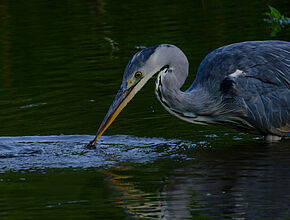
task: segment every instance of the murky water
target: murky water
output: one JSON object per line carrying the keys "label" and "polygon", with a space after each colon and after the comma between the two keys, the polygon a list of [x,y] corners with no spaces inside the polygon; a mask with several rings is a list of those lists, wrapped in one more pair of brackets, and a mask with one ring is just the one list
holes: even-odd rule
{"label": "murky water", "polygon": [[216,218],[251,219],[258,216],[267,219],[279,217],[289,218],[290,187],[289,186],[290,146],[287,140],[277,144],[265,145],[263,141],[256,138],[244,141],[241,133],[238,141],[234,136],[235,143],[227,147],[224,138],[212,134],[205,137],[206,141],[197,142],[173,139],[153,138],[140,138],[132,136],[104,136],[100,141],[96,150],[87,150],[82,147],[94,136],[78,135],[42,136],[0,137],[0,144],[1,148],[0,157],[1,176],[0,181],[1,188],[0,215],[13,219],[22,219],[23,214],[27,219],[44,218],[55,218],[59,216],[70,219],[84,217],[89,219],[113,217],[117,219],[129,216],[139,219],[145,218],[166,219],[187,219],[203,217],[211,219]]}
{"label": "murky water", "polygon": [[[100,140],[96,150],[89,150],[82,147],[91,139],[111,103],[121,81],[123,71],[130,57],[142,47],[165,43],[177,44],[186,54],[190,62],[190,75],[185,87],[191,84],[198,66],[206,54],[220,46],[240,41],[273,39],[290,40],[290,25],[280,26],[273,36],[273,27],[264,21],[268,3],[289,17],[289,2],[285,0],[275,1],[163,1],[151,2],[147,1],[121,2],[98,0],[78,1],[42,1],[28,0],[19,2],[0,0],[0,219],[235,219],[290,219],[290,145],[289,140],[269,145],[264,142],[261,136],[248,134],[221,127],[208,127],[189,124],[178,120],[166,112],[154,96],[154,79],[131,102]],[[113,40],[117,48],[112,48],[108,39]]]}

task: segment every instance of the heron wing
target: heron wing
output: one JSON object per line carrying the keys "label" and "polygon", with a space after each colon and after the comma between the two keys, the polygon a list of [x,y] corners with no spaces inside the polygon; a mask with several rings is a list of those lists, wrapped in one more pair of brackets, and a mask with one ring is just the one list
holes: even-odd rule
{"label": "heron wing", "polygon": [[248,112],[245,117],[247,121],[263,133],[272,133],[278,135],[288,135],[290,131],[290,119],[289,115],[290,101],[290,43],[282,41],[263,41],[261,42],[245,42],[231,45],[220,48],[214,51],[207,56],[200,65],[195,83],[201,84],[214,92],[220,91],[227,96],[237,99],[242,99]]}

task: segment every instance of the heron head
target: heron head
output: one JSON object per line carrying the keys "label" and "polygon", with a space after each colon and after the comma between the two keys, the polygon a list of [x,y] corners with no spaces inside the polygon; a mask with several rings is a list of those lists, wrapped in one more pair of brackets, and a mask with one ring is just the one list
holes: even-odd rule
{"label": "heron head", "polygon": [[150,78],[162,68],[162,64],[156,59],[158,55],[157,53],[159,46],[161,45],[157,46],[146,48],[136,53],[132,58],[127,65],[125,69],[121,86],[116,96],[100,126],[97,132],[97,139],[99,138],[115,119],[122,110],[135,95],[146,83]]}
{"label": "heron head", "polygon": [[[174,79],[175,85],[179,88],[183,83],[187,75],[188,62],[186,57],[182,51],[177,47],[173,45],[165,44],[160,45],[146,48],[136,53],[132,58],[127,65],[125,69],[121,86],[113,102],[110,107],[97,132],[96,140],[100,137],[115,119],[122,110],[135,95],[146,83],[155,73],[164,74],[168,71],[165,71],[172,66],[179,70],[179,76],[180,76],[178,80]],[[184,77],[180,77],[183,73]],[[181,67],[182,65],[183,69]]]}

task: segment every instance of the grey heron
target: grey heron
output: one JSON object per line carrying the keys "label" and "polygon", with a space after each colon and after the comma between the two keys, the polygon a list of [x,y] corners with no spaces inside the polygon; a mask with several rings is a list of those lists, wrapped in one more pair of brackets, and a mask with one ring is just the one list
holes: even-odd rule
{"label": "grey heron", "polygon": [[185,121],[192,123],[210,125],[222,125],[252,133],[259,133],[265,136],[267,141],[278,141],[284,136],[288,136],[290,132],[290,119],[289,115],[290,97],[290,42],[282,41],[247,41],[221,47],[208,54],[199,66],[195,80],[186,91],[180,90],[188,75],[189,64],[186,56],[178,47],[168,44],[163,44],[143,49],[135,54],[126,66],[121,86],[98,130],[96,137],[86,146],[96,147],[96,141],[110,125],[126,105],[153,75],[157,74],[155,93],[158,99],[168,112]]}

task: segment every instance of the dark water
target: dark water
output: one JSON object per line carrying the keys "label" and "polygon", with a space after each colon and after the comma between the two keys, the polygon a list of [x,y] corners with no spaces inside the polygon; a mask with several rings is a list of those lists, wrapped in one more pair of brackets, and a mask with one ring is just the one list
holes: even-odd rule
{"label": "dark water", "polygon": [[228,134],[221,138],[212,134],[204,137],[205,141],[196,142],[174,139],[152,138],[138,138],[134,136],[106,136],[101,139],[96,151],[83,149],[83,145],[94,136],[82,135],[38,136],[4,137],[0,138],[0,164],[1,170],[0,187],[0,215],[5,219],[39,219],[100,219],[111,218],[120,219],[128,217],[136,219],[148,218],[163,219],[214,219],[218,218],[241,219],[273,219],[289,217],[290,186],[289,186],[290,144],[285,141],[278,144],[265,145],[262,140],[245,139],[245,135],[241,134],[233,139],[231,144],[224,140]]}
{"label": "dark water", "polygon": [[[290,219],[290,143],[286,140],[276,144],[267,145],[260,136],[247,134],[226,128],[199,126],[185,123],[169,115],[157,101],[153,92],[154,80],[150,81],[126,108],[101,139],[96,150],[89,150],[82,148],[93,136],[120,84],[124,67],[139,47],[167,43],[176,44],[186,53],[190,62],[191,75],[186,83],[185,87],[191,84],[198,66],[205,55],[219,46],[241,41],[275,39],[290,40],[289,25],[285,24],[274,36],[272,25],[264,21],[267,5],[273,6],[289,17],[290,6],[288,1],[155,1],[78,1],[37,1],[33,0],[17,1],[0,0],[0,198],[0,219],[286,219]],[[119,50],[113,49],[105,38],[114,39]]]}

